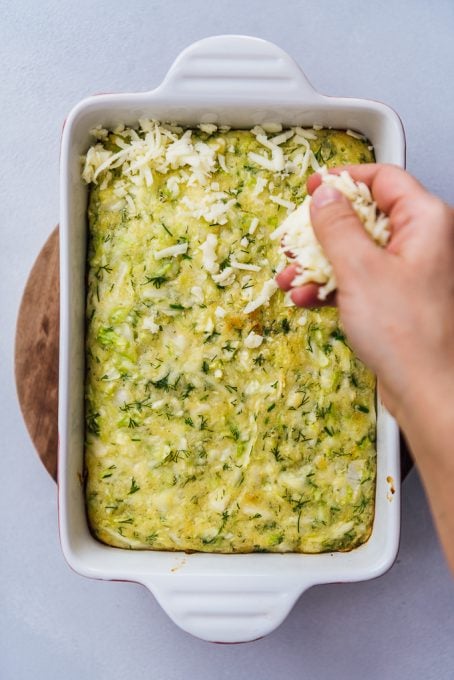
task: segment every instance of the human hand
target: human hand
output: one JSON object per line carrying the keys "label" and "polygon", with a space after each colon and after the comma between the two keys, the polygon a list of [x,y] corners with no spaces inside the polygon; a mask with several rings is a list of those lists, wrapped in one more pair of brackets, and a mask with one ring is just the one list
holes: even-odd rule
{"label": "human hand", "polygon": [[[454,423],[452,412],[454,397],[454,210],[426,191],[413,177],[395,166],[369,164],[346,168],[354,179],[368,184],[377,206],[390,217],[391,237],[385,249],[378,247],[368,236],[347,199],[333,188],[320,185],[320,177],[314,174],[308,181],[308,191],[312,194],[311,217],[315,233],[333,267],[337,283],[336,295],[327,303],[337,304],[343,324],[353,348],[378,376],[381,396],[404,430],[424,482],[436,524],[450,566],[454,574],[454,459],[453,455]],[[317,285],[310,284],[293,290],[291,294],[295,304],[303,306],[319,306]],[[289,291],[296,267],[291,265],[278,276],[278,285]]]}
{"label": "human hand", "polygon": [[[388,409],[399,419],[405,420],[406,411],[413,408],[415,396],[430,385],[450,395],[453,385],[454,363],[454,211],[427,191],[409,174],[396,166],[368,164],[330,170],[337,173],[346,168],[353,178],[369,185],[376,205],[390,217],[391,237],[386,249],[381,249],[368,236],[347,199],[335,189],[320,185],[320,175],[312,175],[308,181],[308,192],[312,194],[311,217],[315,233],[333,267],[337,282],[337,293],[327,303],[337,304],[349,341],[358,355],[379,377],[381,394]],[[292,299],[297,305],[311,307],[320,306],[317,284],[311,284],[292,290]],[[276,278],[280,287],[289,291],[296,269],[292,264]]]}

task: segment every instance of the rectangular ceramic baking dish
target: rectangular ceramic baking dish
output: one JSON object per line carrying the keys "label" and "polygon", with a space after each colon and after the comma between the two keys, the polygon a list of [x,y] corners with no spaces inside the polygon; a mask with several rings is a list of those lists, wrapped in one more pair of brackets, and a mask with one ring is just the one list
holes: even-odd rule
{"label": "rectangular ceramic baking dish", "polygon": [[141,117],[192,125],[207,121],[245,129],[264,122],[309,126],[315,124],[362,131],[374,145],[377,161],[404,165],[405,147],[403,128],[396,113],[381,103],[362,99],[327,97],[315,91],[295,62],[279,47],[257,38],[227,35],[204,39],[182,51],[159,88],[145,93],[100,95],[83,100],[71,112],[64,127],[61,154],[61,203],[60,236],[61,307],[59,407],[59,514],[62,549],[70,566],[82,575],[93,578],[134,581],[147,586],[171,618],[183,629],[205,640],[228,642],[248,641],[268,634],[281,623],[301,594],[314,584],[361,581],[382,575],[393,563],[398,547],[400,521],[400,480],[398,430],[395,422],[377,399],[377,478],[375,516],[371,539],[351,552],[314,555],[296,554],[249,554],[233,555],[139,551],[130,551],[107,546],[92,538],[87,523],[82,479],[84,444],[83,392],[84,388],[84,328],[87,188],[82,184],[80,159],[92,141],[88,132],[95,126],[135,125]]}

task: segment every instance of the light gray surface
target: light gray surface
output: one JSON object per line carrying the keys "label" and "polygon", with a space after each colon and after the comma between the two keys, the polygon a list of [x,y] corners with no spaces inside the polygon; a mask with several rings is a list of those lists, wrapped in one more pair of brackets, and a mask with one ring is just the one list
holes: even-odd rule
{"label": "light gray surface", "polygon": [[447,680],[454,677],[454,585],[441,556],[419,480],[414,472],[404,486],[402,543],[398,561],[388,575],[369,583],[317,587],[306,593],[281,628],[264,640],[241,646],[216,646],[193,639],[175,627],[144,588],[135,585],[88,581],[71,572],[62,559],[58,541],[55,487],[34,454],[17,406],[12,369],[15,319],[24,283],[35,256],[58,219],[58,155],[61,125],[66,114],[79,99],[93,92],[149,89],[158,84],[178,51],[196,39],[216,33],[246,33],[270,39],[288,50],[303,67],[313,84],[324,93],[375,98],[392,105],[401,115],[407,132],[409,169],[432,189],[453,203],[452,170],[454,52],[452,45],[454,6],[453,1],[357,2],[238,0],[220,2],[194,1],[91,2],[23,1],[12,3],[0,2],[0,105],[2,113],[0,184],[2,207],[0,373],[1,462],[0,521],[0,677],[4,680],[42,679],[97,680],[124,678],[163,680],[190,678],[265,680],[286,677],[308,680],[394,680]]}

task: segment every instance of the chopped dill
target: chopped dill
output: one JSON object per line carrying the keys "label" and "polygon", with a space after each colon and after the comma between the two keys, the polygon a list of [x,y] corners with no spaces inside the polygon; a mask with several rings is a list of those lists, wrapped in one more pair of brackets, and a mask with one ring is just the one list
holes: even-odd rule
{"label": "chopped dill", "polygon": [[139,487],[134,477],[132,477],[130,491],[129,489],[128,495],[131,495],[135,493],[140,490],[140,485]]}

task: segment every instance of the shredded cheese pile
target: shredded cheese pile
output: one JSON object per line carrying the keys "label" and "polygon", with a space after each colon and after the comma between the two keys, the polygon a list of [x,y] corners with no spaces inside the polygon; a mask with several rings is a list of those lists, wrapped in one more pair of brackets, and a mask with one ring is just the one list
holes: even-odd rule
{"label": "shredded cheese pile", "polygon": [[[184,130],[179,126],[160,123],[154,120],[142,119],[139,123],[139,131],[121,125],[114,130],[115,144],[121,149],[116,152],[106,149],[103,143],[110,133],[102,127],[95,128],[91,133],[100,141],[89,149],[84,160],[83,178],[85,182],[107,186],[112,176],[111,171],[121,166],[122,173],[138,186],[144,183],[150,187],[153,183],[153,172],[165,174],[169,171],[184,168],[187,173],[183,178],[190,185],[207,186],[212,175],[219,167],[226,170],[225,157],[221,148],[199,141],[193,142],[191,130]],[[310,166],[316,172],[320,167],[307,141],[316,138],[314,131],[297,126],[282,132],[282,125],[277,125],[265,126],[269,132],[278,132],[272,137],[268,137],[264,127],[257,125],[250,131],[264,148],[264,153],[249,152],[248,159],[263,169],[277,173],[296,172],[302,177]],[[302,149],[291,162],[280,147],[292,137]],[[212,213],[212,204],[217,200],[226,198],[221,191],[216,195],[209,191],[206,205],[199,208],[201,216],[208,210]],[[293,203],[274,195],[271,200],[290,209],[295,208]],[[179,194],[178,179],[171,176],[169,188],[175,196]],[[208,134],[214,133],[218,128],[213,124],[200,124],[200,129]],[[267,182],[262,178],[258,178],[257,195],[262,191]],[[207,221],[213,221],[213,214],[206,214]],[[221,132],[229,130],[228,126],[219,126]]]}
{"label": "shredded cheese pile", "polygon": [[[138,191],[153,186],[157,175],[169,175],[165,185],[175,199],[185,186],[199,188],[199,194],[191,198],[183,195],[179,203],[179,209],[213,227],[227,225],[237,198],[220,189],[219,183],[211,180],[218,170],[228,171],[222,138],[201,141],[193,137],[193,131],[174,125],[146,119],[140,121],[138,130],[121,125],[113,131],[114,152],[104,146],[110,132],[100,127],[91,132],[99,142],[90,148],[84,158],[83,179],[88,183],[99,184],[101,190],[109,186],[115,170],[120,168],[125,181],[116,181],[113,200],[108,208],[115,212],[127,206],[131,215],[140,213],[137,202]],[[292,282],[294,287],[310,282],[320,283],[319,298],[324,300],[336,287],[333,270],[316,239],[311,225],[309,208],[311,199],[308,195],[299,207],[292,201],[277,193],[275,183],[292,173],[302,178],[309,170],[320,172],[324,183],[335,187],[348,197],[368,232],[377,243],[384,246],[389,238],[388,219],[378,211],[367,186],[356,182],[345,171],[339,176],[329,175],[326,168],[320,166],[309,143],[317,137],[316,132],[320,126],[307,129],[297,126],[284,130],[278,124],[255,126],[251,131],[264,152],[249,151],[248,160],[262,171],[271,173],[271,179],[258,174],[252,195],[258,198],[266,188],[269,201],[287,210],[288,216],[271,235],[272,239],[281,239],[281,260],[275,273],[282,270],[288,260],[298,265],[300,271]],[[236,281],[240,271],[260,272],[264,262],[244,263],[232,256],[228,266],[221,270],[217,254],[218,238],[217,233],[210,233],[200,248],[203,255],[203,266],[218,286],[229,287]],[[248,302],[243,310],[246,315],[263,305],[267,305],[278,288],[273,278],[265,281],[259,294]],[[155,253],[155,259],[180,256],[186,252],[187,244],[179,244]],[[202,123],[198,128],[210,135],[217,131],[226,132],[229,127]],[[291,159],[281,147],[291,139],[297,146],[297,151]],[[251,239],[259,224],[258,217],[252,217],[248,232]],[[348,129],[347,134],[357,139],[363,136]],[[244,250],[249,246],[248,238],[244,237],[241,244]]]}
{"label": "shredded cheese pile", "polygon": [[[310,206],[312,198],[308,195],[299,207],[291,213],[271,235],[274,240],[280,239],[280,253],[285,254],[289,263],[296,264],[299,270],[292,282],[293,288],[309,283],[319,283],[318,299],[323,300],[336,289],[336,282],[332,266],[326,257],[320,244],[315,237],[310,216]],[[351,202],[353,208],[367,232],[377,244],[383,247],[388,243],[390,236],[389,219],[385,214],[378,210],[367,185],[361,182],[355,182],[347,171],[343,171],[339,175],[329,174],[325,166],[318,171],[322,178],[322,183],[335,188],[345,195]]]}
{"label": "shredded cheese pile", "polygon": [[[179,206],[192,217],[203,220],[212,227],[226,225],[237,199],[220,190],[219,184],[212,181],[214,174],[220,169],[228,173],[222,139],[211,139],[208,143],[193,139],[193,130],[152,120],[144,119],[139,121],[139,130],[121,125],[114,130],[111,140],[120,150],[111,151],[104,145],[110,133],[100,126],[91,131],[98,142],[90,148],[83,160],[83,180],[89,184],[99,185],[101,190],[106,189],[112,180],[114,171],[120,168],[125,181],[116,181],[113,200],[108,209],[116,213],[127,205],[131,214],[141,213],[137,201],[138,192],[153,185],[157,175],[169,175],[165,185],[174,198],[179,196],[182,184],[191,187],[200,187],[203,192],[194,199],[183,195]],[[283,131],[281,124],[255,125],[251,132],[263,149],[263,153],[249,151],[248,160],[262,171],[273,173],[273,178],[284,178],[291,172],[302,178],[308,170],[319,171],[320,166],[310,146],[309,140],[318,139],[314,131],[297,126]],[[239,271],[260,272],[264,262],[247,263],[231,258],[230,265],[221,271],[217,256],[218,236],[213,232],[200,247],[203,255],[203,266],[218,286],[229,287],[235,282]],[[258,174],[252,194],[257,197],[267,188],[270,202],[287,209],[289,214],[295,210],[295,203],[276,193],[274,181]],[[265,281],[257,297],[249,301],[243,311],[248,315],[263,305],[267,305],[278,288],[273,278]],[[187,243],[166,248],[154,254],[156,259],[176,256],[186,253]],[[208,134],[227,132],[229,127],[202,123],[199,128]],[[281,146],[290,139],[297,144],[297,152],[291,160]],[[251,238],[259,225],[258,217],[253,217],[248,232]],[[283,256],[275,273],[283,269],[286,261]],[[250,240],[243,238],[242,247],[247,248]],[[126,182],[130,182],[128,191]]]}

